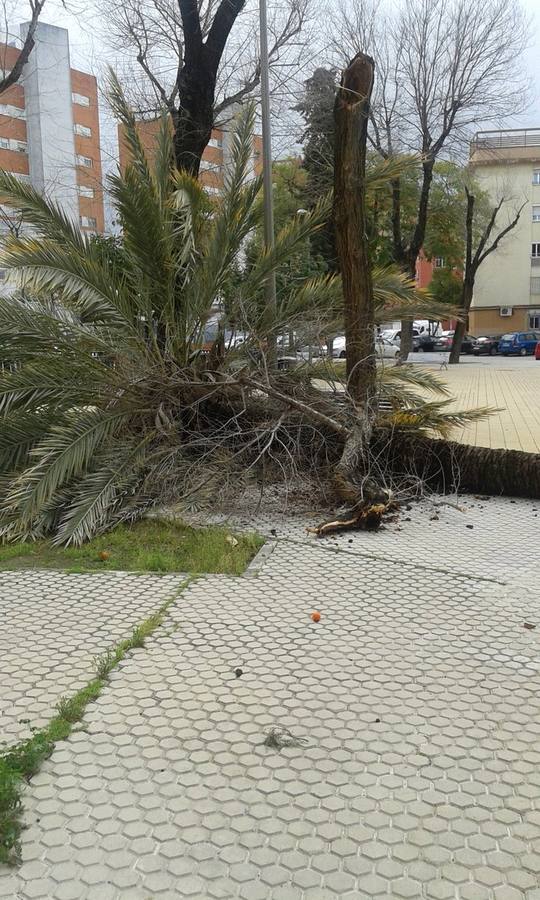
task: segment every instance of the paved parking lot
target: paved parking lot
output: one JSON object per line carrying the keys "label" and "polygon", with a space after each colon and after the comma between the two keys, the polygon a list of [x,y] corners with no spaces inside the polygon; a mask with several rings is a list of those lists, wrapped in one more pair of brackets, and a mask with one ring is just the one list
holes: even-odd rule
{"label": "paved parking lot", "polygon": [[416,365],[422,365],[439,373],[448,385],[455,399],[455,407],[466,409],[481,406],[496,407],[499,411],[485,420],[464,428],[458,439],[464,442],[481,446],[498,447],[540,453],[540,362],[531,357],[522,358],[514,357],[462,356],[459,365],[444,367],[448,354],[434,353],[411,353],[411,361]]}

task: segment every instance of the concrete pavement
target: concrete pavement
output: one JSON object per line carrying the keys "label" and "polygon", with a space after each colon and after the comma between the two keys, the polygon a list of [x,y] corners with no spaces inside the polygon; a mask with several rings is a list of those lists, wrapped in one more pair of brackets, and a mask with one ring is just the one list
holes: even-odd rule
{"label": "concrete pavement", "polygon": [[[261,520],[236,517],[232,523],[268,534],[273,549],[256,577],[207,576],[198,579],[180,594],[148,644],[125,659],[98,700],[87,709],[83,728],[59,745],[26,790],[22,867],[0,874],[0,896],[25,900],[157,900],[223,898],[250,900],[418,900],[540,900],[540,599],[534,553],[539,531],[538,504],[504,499],[460,501],[459,508],[433,497],[378,534],[359,533],[322,541],[306,536],[304,518]],[[127,576],[117,575],[114,584],[92,579],[92,591],[77,575],[64,575],[44,596],[24,573],[0,574],[0,591],[11,615],[10,647],[14,659],[47,655],[40,644],[50,642],[55,630],[66,665],[56,664],[64,694],[72,623],[54,613],[67,591],[80,596],[80,618],[97,628],[99,619],[115,619],[114,598],[105,612],[107,597],[132,596],[134,618],[175,585],[166,583],[156,597],[155,578],[143,583],[144,603]],[[20,671],[4,666],[3,689],[17,688]],[[314,608],[322,613],[317,625],[309,617]]]}

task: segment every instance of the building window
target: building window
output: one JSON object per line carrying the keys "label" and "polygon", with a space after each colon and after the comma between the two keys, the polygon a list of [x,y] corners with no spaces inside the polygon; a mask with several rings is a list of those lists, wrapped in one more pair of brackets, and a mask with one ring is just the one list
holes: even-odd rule
{"label": "building window", "polygon": [[540,222],[540,205],[533,205],[532,210],[532,221],[535,222]]}
{"label": "building window", "polygon": [[8,278],[8,271],[9,270],[1,268],[3,269],[0,269],[0,284],[4,284],[7,282]]}
{"label": "building window", "polygon": [[211,138],[208,143],[208,145],[212,147],[221,148],[222,146],[222,138]]}
{"label": "building window", "polygon": [[78,192],[79,196],[91,199],[95,198],[94,197],[94,189],[90,187],[82,185],[78,185]]}
{"label": "building window", "polygon": [[532,182],[534,184],[540,185],[540,169],[536,169],[533,171]]}
{"label": "building window", "polygon": [[540,295],[540,277],[531,277],[530,286],[530,291],[531,295]]}
{"label": "building window", "polygon": [[532,243],[532,250],[531,254],[532,258],[540,258],[540,242],[534,242],[536,243]]}
{"label": "building window", "polygon": [[445,262],[444,258],[440,257],[436,257],[434,260],[434,264],[435,268],[444,268],[445,266]]}
{"label": "building window", "polygon": [[92,132],[90,128],[81,124],[74,124],[74,133],[81,136],[87,137],[91,137]]}
{"label": "building window", "polygon": [[74,92],[72,92],[72,102],[75,104],[88,107],[90,106],[90,97]]}
{"label": "building window", "polygon": [[206,170],[211,171],[217,173],[221,171],[221,164],[203,159],[202,158],[200,166],[202,170]]}
{"label": "building window", "polygon": [[536,330],[540,330],[540,309],[534,309],[529,311],[528,318],[528,323],[529,321],[528,328]]}
{"label": "building window", "polygon": [[77,165],[89,168],[93,168],[93,160],[90,158],[84,156],[78,155],[77,156]]}
{"label": "building window", "polygon": [[4,137],[0,137],[0,149],[12,150],[13,151],[25,153],[27,152],[27,142],[10,139]]}
{"label": "building window", "polygon": [[82,227],[95,229],[97,225],[95,217],[80,216],[80,224]]}
{"label": "building window", "polygon": [[22,108],[7,104],[0,104],[0,115],[7,116],[13,118],[26,118],[26,113],[24,108]]}

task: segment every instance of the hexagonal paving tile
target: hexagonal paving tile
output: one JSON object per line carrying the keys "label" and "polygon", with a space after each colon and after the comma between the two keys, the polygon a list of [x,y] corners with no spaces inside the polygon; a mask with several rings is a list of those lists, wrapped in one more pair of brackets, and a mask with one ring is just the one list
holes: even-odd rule
{"label": "hexagonal paving tile", "polygon": [[[144,900],[176,897],[257,900],[323,900],[341,897],[446,900],[538,900],[540,896],[539,732],[540,710],[540,644],[535,630],[524,629],[522,622],[540,620],[540,595],[526,578],[528,534],[532,536],[531,503],[491,500],[487,511],[468,504],[467,521],[483,526],[461,535],[464,514],[440,507],[440,531],[421,506],[411,512],[411,527],[320,542],[306,540],[300,518],[290,524],[256,579],[209,576],[194,581],[172,609],[168,623],[114,673],[102,696],[86,711],[85,727],[59,746],[25,793],[25,816],[31,826],[24,837],[22,869],[0,877],[0,896],[80,896],[84,900]],[[71,599],[87,586],[104,605],[103,585],[51,577],[45,588],[63,598],[54,628],[70,633]],[[132,589],[131,577],[117,576],[110,584],[110,613]],[[54,629],[50,630],[51,667],[36,677],[39,690],[63,656],[54,657]],[[155,578],[141,583],[141,595],[156,608]],[[18,589],[10,574],[0,585],[12,607]],[[30,611],[30,586],[38,586],[37,578],[24,584]],[[313,624],[308,613],[321,608],[321,621]],[[467,573],[462,571],[467,546]]]}

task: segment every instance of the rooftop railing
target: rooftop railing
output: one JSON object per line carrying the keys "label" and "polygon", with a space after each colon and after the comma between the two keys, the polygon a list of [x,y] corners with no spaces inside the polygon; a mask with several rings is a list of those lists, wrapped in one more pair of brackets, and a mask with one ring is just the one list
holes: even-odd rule
{"label": "rooftop railing", "polygon": [[515,148],[540,147],[540,128],[535,129],[520,129],[504,131],[492,131],[478,132],[472,142],[472,149],[492,149]]}

